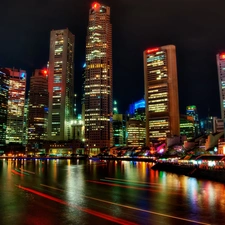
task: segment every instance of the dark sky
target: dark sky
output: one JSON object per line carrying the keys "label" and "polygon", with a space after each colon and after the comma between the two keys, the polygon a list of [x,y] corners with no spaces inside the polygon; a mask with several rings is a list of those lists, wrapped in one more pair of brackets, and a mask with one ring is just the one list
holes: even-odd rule
{"label": "dark sky", "polygon": [[[124,113],[132,102],[139,100],[144,97],[143,70],[143,51],[148,48],[170,44],[174,44],[177,49],[178,76],[180,107],[180,112],[184,114],[186,105],[196,105],[201,119],[209,114],[213,116],[220,116],[216,55],[218,51],[225,49],[225,0],[141,0],[137,1],[131,0],[103,0],[98,2],[111,6],[111,20],[113,28],[113,67],[114,99],[118,101],[119,113]],[[14,67],[27,70],[29,78],[34,68],[41,68],[45,66],[49,56],[49,38],[51,29],[63,29],[68,27],[75,36],[75,92],[81,95],[81,86],[82,66],[85,60],[85,42],[88,19],[88,12],[93,1],[86,0],[0,0],[0,7],[1,11],[0,22],[0,67]]]}

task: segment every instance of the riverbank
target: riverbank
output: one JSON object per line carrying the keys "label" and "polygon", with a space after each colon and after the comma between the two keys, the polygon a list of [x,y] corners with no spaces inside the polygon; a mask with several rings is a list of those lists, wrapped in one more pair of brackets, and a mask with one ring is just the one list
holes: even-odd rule
{"label": "riverbank", "polygon": [[23,157],[17,156],[19,157],[7,156],[1,156],[0,159],[5,159],[20,160],[34,160],[38,159],[43,160],[60,159],[88,159],[88,156],[86,155],[82,155],[78,156],[61,156],[59,157],[55,156],[47,157],[38,156],[28,157]]}
{"label": "riverbank", "polygon": [[225,183],[225,170],[213,169],[204,169],[192,166],[182,165],[170,163],[157,163],[150,169],[156,170],[174,173],[182,175],[184,175],[197,178],[200,179],[202,179],[214,181],[222,183]]}
{"label": "riverbank", "polygon": [[21,160],[33,160],[38,159],[42,160],[59,159],[81,159],[98,160],[116,161],[132,161],[149,162],[156,162],[155,158],[147,157],[139,157],[141,158],[135,157],[116,157],[106,156],[92,157],[88,157],[88,155],[78,155],[74,156],[61,156],[59,157],[55,156],[43,157],[39,156],[27,157],[17,156],[19,157],[7,156],[0,156],[0,159],[4,159]]}

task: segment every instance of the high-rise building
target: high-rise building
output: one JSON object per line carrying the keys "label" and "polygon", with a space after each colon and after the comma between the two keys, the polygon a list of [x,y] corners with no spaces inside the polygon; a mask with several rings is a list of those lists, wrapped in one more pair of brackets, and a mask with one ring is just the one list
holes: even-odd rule
{"label": "high-rise building", "polygon": [[23,139],[24,125],[24,107],[25,103],[26,81],[26,71],[22,70],[6,68],[9,70],[10,74],[9,88],[8,97],[8,108],[7,121],[6,140],[6,144],[11,143],[17,143],[22,144]]}
{"label": "high-rise building", "polygon": [[47,70],[42,70],[36,69],[33,76],[30,79],[30,90],[28,95],[29,99],[28,114],[27,119],[28,141],[28,145],[29,143],[33,149],[42,148],[41,146],[43,145],[43,141],[47,139],[47,128],[48,106],[48,87]]}
{"label": "high-rise building", "polygon": [[179,110],[178,89],[177,72],[176,53],[176,49],[174,45],[168,45],[161,47],[150,49],[145,50],[143,54],[144,58],[144,77],[145,89],[146,111],[146,145],[150,145],[150,142],[159,141],[164,141],[167,137],[180,136],[179,119]]}
{"label": "high-rise building", "polygon": [[188,118],[186,119],[193,120],[194,124],[194,136],[195,136],[199,135],[200,131],[199,119],[198,116],[197,107],[194,105],[190,105],[186,107],[186,114]]}
{"label": "high-rise building", "polygon": [[145,112],[145,100],[143,99],[140,100],[130,105],[129,110],[129,117],[132,118],[137,118],[135,119],[140,120],[145,121],[146,117]]}
{"label": "high-rise building", "polygon": [[216,55],[217,63],[218,77],[219,87],[220,103],[221,113],[221,117],[224,121],[225,117],[225,51],[224,53],[220,53]]}
{"label": "high-rise building", "polygon": [[23,126],[23,134],[22,145],[25,146],[27,145],[28,135],[27,136],[28,132],[27,126],[28,110],[28,104],[29,104],[28,102],[28,98],[25,99],[24,109],[24,113]]}
{"label": "high-rise building", "polygon": [[104,148],[109,148],[112,144],[112,72],[112,27],[110,21],[110,7],[98,3],[94,3],[89,11],[89,22],[87,31],[86,46],[86,61],[85,74],[84,91],[85,95],[84,99],[85,103],[85,136],[86,146],[89,150],[89,153],[97,153]]}
{"label": "high-rise building", "polygon": [[0,155],[4,153],[5,149],[6,140],[6,136],[7,118],[8,98],[9,85],[10,75],[10,71],[6,69],[2,68],[0,68]]}
{"label": "high-rise building", "polygon": [[126,119],[124,115],[122,114],[113,114],[113,146],[125,146],[126,144]]}
{"label": "high-rise building", "polygon": [[72,131],[71,121],[73,120],[74,110],[73,112],[74,104],[74,41],[75,39],[73,34],[67,29],[61,30],[51,30],[50,45],[49,68],[48,84],[49,100],[48,129],[48,139],[54,141],[64,141],[71,140],[73,136]]}
{"label": "high-rise building", "polygon": [[143,121],[132,118],[126,122],[127,138],[127,146],[130,147],[141,147],[145,146],[146,130],[145,126],[145,122]]}
{"label": "high-rise building", "polygon": [[180,135],[184,137],[185,135],[187,140],[193,139],[196,135],[195,134],[195,123],[193,118],[189,116],[185,115],[181,115],[180,118]]}

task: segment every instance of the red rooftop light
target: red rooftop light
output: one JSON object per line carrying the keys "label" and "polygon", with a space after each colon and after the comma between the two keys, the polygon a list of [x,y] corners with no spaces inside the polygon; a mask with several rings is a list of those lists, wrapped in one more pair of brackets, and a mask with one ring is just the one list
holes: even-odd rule
{"label": "red rooftop light", "polygon": [[96,2],[95,1],[92,5],[92,8],[96,8],[95,9],[100,5]]}
{"label": "red rooftop light", "polygon": [[148,48],[147,53],[151,53],[159,51],[159,48],[152,48],[154,49],[149,49]]}
{"label": "red rooftop light", "polygon": [[48,73],[47,69],[44,69],[41,71],[43,75],[47,75]]}
{"label": "red rooftop light", "polygon": [[220,59],[225,59],[225,53],[221,53],[223,54],[220,54]]}

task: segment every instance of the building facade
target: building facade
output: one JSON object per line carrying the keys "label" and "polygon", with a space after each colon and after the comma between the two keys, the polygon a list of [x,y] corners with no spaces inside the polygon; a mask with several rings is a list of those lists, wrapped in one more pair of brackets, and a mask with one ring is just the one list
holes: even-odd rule
{"label": "building facade", "polygon": [[146,126],[144,121],[139,120],[132,118],[126,122],[127,138],[127,146],[130,147],[141,147],[145,146],[146,130]]}
{"label": "building facade", "polygon": [[200,131],[199,117],[198,116],[197,107],[194,105],[190,105],[186,107],[186,114],[189,120],[193,120],[194,122],[194,126],[195,130],[194,131],[194,136],[195,136],[199,135]]}
{"label": "building facade", "polygon": [[122,146],[126,146],[126,119],[124,115],[122,114],[114,114],[113,117],[113,146],[119,147]]}
{"label": "building facade", "polygon": [[13,143],[17,143],[22,144],[23,140],[24,124],[24,109],[25,103],[26,81],[26,71],[24,70],[20,70],[12,68],[13,69],[7,68],[8,71],[9,69],[10,75],[9,87],[8,98],[8,106],[7,121],[6,140],[6,144]]}
{"label": "building facade", "polygon": [[145,100],[143,99],[140,100],[132,104],[130,104],[129,109],[129,117],[132,118],[137,118],[135,119],[140,120],[145,121],[146,120],[145,109],[146,103],[145,105]]}
{"label": "building facade", "polygon": [[219,88],[220,101],[221,117],[224,121],[225,115],[225,53],[220,53],[216,55],[217,63],[218,76]]}
{"label": "building facade", "polygon": [[50,38],[50,46],[48,86],[49,97],[48,120],[48,140],[57,141],[64,141],[71,140],[73,136],[73,130],[71,124],[72,119],[73,121],[74,110],[73,112],[74,100],[74,46],[75,36],[67,29],[62,30],[52,30]]}
{"label": "building facade", "polygon": [[146,145],[150,145],[150,142],[159,141],[164,141],[167,137],[178,136],[180,135],[179,110],[178,89],[177,72],[176,53],[176,49],[174,45],[168,45],[157,48],[145,50],[143,54],[144,58],[144,79],[145,89],[146,111]]}
{"label": "building facade", "polygon": [[2,68],[0,68],[0,155],[4,153],[5,152],[6,138],[7,119],[8,99],[9,85],[10,75],[10,71],[6,69]]}
{"label": "building facade", "polygon": [[42,148],[43,144],[43,141],[47,139],[47,133],[48,105],[48,79],[47,70],[40,70],[36,69],[33,76],[30,79],[30,90],[28,95],[29,99],[28,110],[27,122],[28,140],[28,144],[29,144],[31,148],[38,149]]}
{"label": "building facade", "polygon": [[181,115],[180,118],[180,135],[182,136],[186,136],[187,141],[188,140],[192,139],[196,136],[195,133],[195,122],[193,118],[189,116],[185,115]]}
{"label": "building facade", "polygon": [[110,21],[110,7],[98,3],[94,3],[89,11],[89,22],[87,30],[86,47],[86,59],[85,74],[84,89],[85,97],[84,95],[85,109],[85,136],[86,146],[89,150],[89,154],[100,152],[101,149],[111,147],[113,142],[112,135],[112,27]]}

